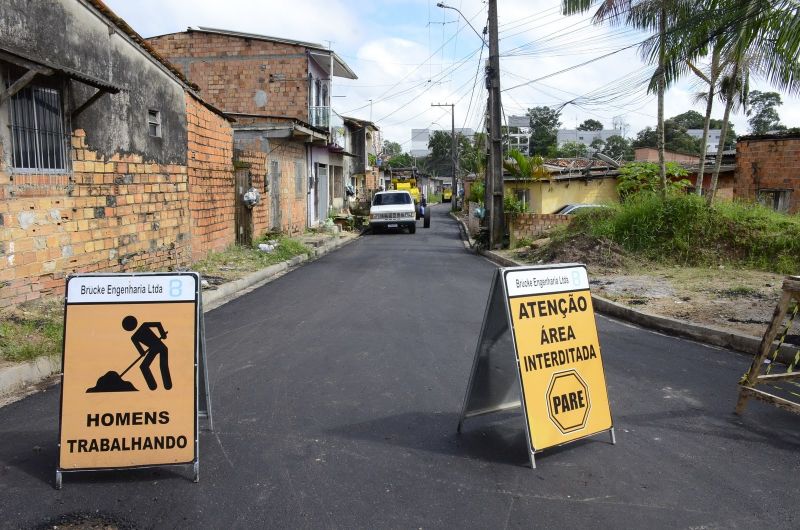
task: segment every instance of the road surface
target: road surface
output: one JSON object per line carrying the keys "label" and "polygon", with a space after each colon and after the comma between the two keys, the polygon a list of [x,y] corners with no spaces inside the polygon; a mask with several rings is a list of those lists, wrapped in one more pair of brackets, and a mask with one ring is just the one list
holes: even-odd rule
{"label": "road surface", "polygon": [[798,528],[797,492],[800,487],[800,421],[794,415],[751,401],[742,419],[733,415],[738,380],[750,363],[746,356],[646,331],[598,316],[598,323],[617,444],[604,435],[538,454],[536,470],[528,468],[523,421],[518,411],[469,420],[460,436],[456,428],[495,265],[464,250],[456,224],[446,216],[447,205],[434,207],[432,228],[397,234],[369,235],[205,315],[216,432],[200,433],[201,482],[193,484],[191,470],[179,467],[65,475],[63,490],[53,489],[57,455],[59,386],[0,409],[0,528],[30,528],[68,519],[99,520],[135,528],[454,528],[613,527]]}

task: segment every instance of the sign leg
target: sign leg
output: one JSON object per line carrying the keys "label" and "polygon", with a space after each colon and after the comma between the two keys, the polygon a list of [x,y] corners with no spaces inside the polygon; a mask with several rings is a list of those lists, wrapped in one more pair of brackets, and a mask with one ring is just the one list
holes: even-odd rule
{"label": "sign leg", "polygon": [[532,469],[536,469],[535,456],[534,452],[533,451],[529,451],[530,462],[531,466]]}
{"label": "sign leg", "polygon": [[610,433],[611,443],[612,445],[616,445],[615,431],[613,427],[612,427],[609,432]]}
{"label": "sign leg", "polygon": [[63,476],[61,471],[57,470],[56,473],[55,487],[58,491],[62,489],[62,482]]}
{"label": "sign leg", "polygon": [[192,482],[197,483],[199,482],[199,461],[195,461],[193,465],[194,478]]}

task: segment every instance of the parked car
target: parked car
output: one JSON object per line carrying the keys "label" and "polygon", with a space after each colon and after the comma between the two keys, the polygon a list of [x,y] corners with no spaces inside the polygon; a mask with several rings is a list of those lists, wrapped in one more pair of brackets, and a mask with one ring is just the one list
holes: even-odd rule
{"label": "parked car", "polygon": [[595,204],[569,204],[564,206],[558,210],[553,213],[558,214],[573,214],[582,209],[589,208],[605,208],[605,205]]}
{"label": "parked car", "polygon": [[416,230],[416,210],[413,198],[409,192],[404,190],[393,190],[375,193],[370,208],[370,227],[373,233],[378,233],[387,229],[400,229],[407,228],[410,234],[414,234]]}

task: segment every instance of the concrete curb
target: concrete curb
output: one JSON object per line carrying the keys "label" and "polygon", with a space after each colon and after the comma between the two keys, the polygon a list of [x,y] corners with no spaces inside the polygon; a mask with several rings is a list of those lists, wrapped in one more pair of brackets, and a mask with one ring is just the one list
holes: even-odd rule
{"label": "concrete curb", "polygon": [[[678,320],[637,310],[601,297],[592,293],[593,305],[596,311],[602,314],[632,323],[645,328],[696,341],[702,343],[728,349],[751,356],[757,354],[762,338],[748,335],[728,329]],[[502,256],[493,251],[479,250],[478,253],[493,262],[503,267],[521,266],[525,264]],[[788,364],[793,360],[796,353],[791,347],[783,346],[777,358],[780,363]],[[453,216],[459,223],[465,246],[471,248],[472,242],[465,225],[461,220]]]}
{"label": "concrete curb", "polygon": [[[216,308],[276,279],[286,273],[304,263],[313,261],[337,249],[358,239],[358,235],[352,237],[348,236],[339,236],[312,250],[311,256],[302,255],[255,272],[237,280],[225,283],[214,290],[204,291],[202,295],[204,313]],[[27,394],[22,391],[61,371],[61,360],[60,355],[57,359],[41,358],[29,362],[0,367],[0,407],[13,402]]]}
{"label": "concrete curb", "polygon": [[[61,371],[61,356],[55,358],[41,357],[32,361],[12,365],[0,368],[0,407],[12,402],[16,400],[16,395],[30,387],[51,376]],[[27,395],[27,392],[21,395]]]}

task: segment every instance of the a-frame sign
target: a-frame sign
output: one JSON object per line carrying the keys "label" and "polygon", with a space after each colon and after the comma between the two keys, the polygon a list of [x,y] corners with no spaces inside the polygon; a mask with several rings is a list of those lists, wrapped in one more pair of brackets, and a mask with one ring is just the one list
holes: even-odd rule
{"label": "a-frame sign", "polygon": [[500,268],[494,277],[458,427],[459,433],[466,418],[522,406],[525,420],[531,466],[535,468],[535,452],[607,431],[615,440],[586,268],[579,264]]}

